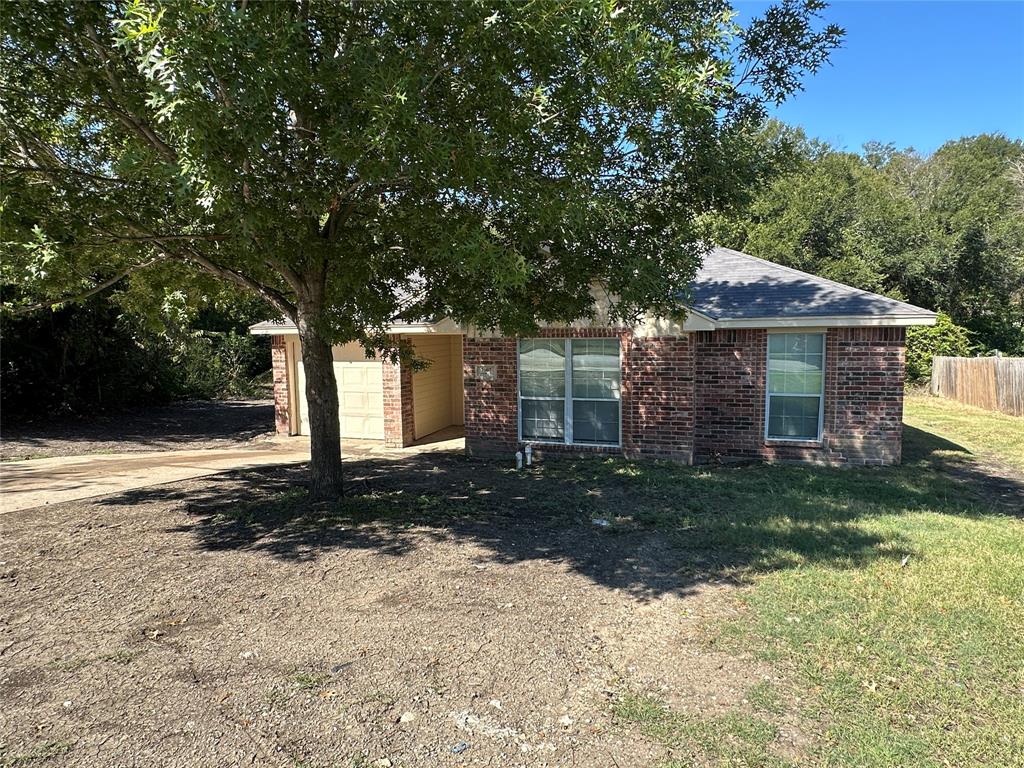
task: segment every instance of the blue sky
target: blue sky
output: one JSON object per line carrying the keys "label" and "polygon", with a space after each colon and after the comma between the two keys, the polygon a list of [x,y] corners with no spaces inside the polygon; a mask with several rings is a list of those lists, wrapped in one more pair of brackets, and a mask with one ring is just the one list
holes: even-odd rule
{"label": "blue sky", "polygon": [[[875,140],[928,153],[950,139],[986,132],[1001,132],[1013,138],[1024,138],[1024,0],[997,2],[905,2],[838,0],[824,10],[824,19],[846,29],[843,47],[832,55],[830,64],[805,81],[805,88],[776,110],[774,115],[786,123],[803,126],[808,134],[848,150],[859,151],[864,141]],[[746,23],[769,3],[735,1],[740,23]]]}

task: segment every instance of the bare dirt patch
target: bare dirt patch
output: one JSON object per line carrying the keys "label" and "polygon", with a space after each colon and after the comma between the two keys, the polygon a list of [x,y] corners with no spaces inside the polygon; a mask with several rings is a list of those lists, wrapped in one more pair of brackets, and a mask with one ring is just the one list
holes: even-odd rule
{"label": "bare dirt patch", "polygon": [[525,765],[634,766],[657,764],[667,748],[614,718],[612,700],[626,690],[643,690],[698,715],[745,708],[744,697],[767,673],[757,662],[717,652],[705,641],[703,627],[738,610],[729,581],[695,571],[689,557],[654,530],[594,526],[587,489],[454,456],[423,455],[392,463],[366,461],[350,464],[350,486],[359,504],[310,509],[298,500],[299,470],[249,472],[133,492],[87,504],[65,504],[6,516],[0,570],[5,609],[0,627],[0,761],[34,756],[50,765],[218,766],[235,764],[333,766]]}
{"label": "bare dirt patch", "polygon": [[113,453],[210,448],[248,442],[271,435],[274,427],[273,403],[268,400],[243,400],[239,401],[191,401],[131,410],[123,413],[98,416],[86,419],[65,419],[44,421],[28,425],[4,425],[0,445],[0,460],[5,461],[98,453]]}

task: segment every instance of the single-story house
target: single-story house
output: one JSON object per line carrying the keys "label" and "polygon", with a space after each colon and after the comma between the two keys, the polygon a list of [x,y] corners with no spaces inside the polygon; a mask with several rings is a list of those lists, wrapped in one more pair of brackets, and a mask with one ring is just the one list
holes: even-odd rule
{"label": "single-story house", "polygon": [[[434,323],[394,324],[392,333],[410,340],[418,356],[431,362],[424,370],[368,358],[358,343],[334,347],[334,362],[339,392],[342,437],[379,440],[391,446],[406,446],[447,429],[446,435],[463,430],[468,453],[509,455],[529,443],[536,452],[610,453],[634,457],[664,457],[686,462],[743,459],[792,460],[842,464],[888,464],[900,461],[906,327],[935,323],[931,311],[724,248],[709,252],[694,282],[683,320],[649,316],[628,327],[596,318],[566,327],[545,327],[532,338],[512,338],[462,327],[447,319]],[[272,335],[277,430],[287,434],[306,434],[308,423],[299,340],[294,325],[272,320],[252,326],[251,333]]]}

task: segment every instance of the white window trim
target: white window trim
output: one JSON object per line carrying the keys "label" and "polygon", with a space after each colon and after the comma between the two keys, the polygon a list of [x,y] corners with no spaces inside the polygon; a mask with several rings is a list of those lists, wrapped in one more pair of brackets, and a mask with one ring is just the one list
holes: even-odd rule
{"label": "white window trim", "polygon": [[[601,337],[585,337],[585,339],[614,339],[617,343],[620,380],[620,396],[616,400],[618,407],[619,440],[615,443],[593,443],[589,442],[577,443],[573,442],[572,425],[572,400],[603,402],[610,402],[597,398],[572,398],[572,349],[573,337],[529,337],[517,338],[516,343],[517,434],[518,442],[539,445],[566,445],[584,448],[622,448],[622,346],[620,337]],[[520,342],[526,340],[555,340],[564,342],[565,348],[565,397],[531,397],[523,398],[521,388]],[[531,438],[524,438],[522,432],[523,412],[522,403],[524,399],[529,400],[564,400],[563,409],[564,437],[562,441]]]}
{"label": "white window trim", "polygon": [[[765,344],[765,372],[764,387],[765,391],[764,408],[764,424],[763,433],[765,443],[786,444],[801,444],[809,446],[817,446],[823,444],[825,394],[827,375],[827,330],[819,328],[814,330],[797,330],[789,329],[767,332]],[[822,382],[819,397],[818,422],[817,436],[813,438],[771,437],[769,433],[770,401],[772,395],[769,384],[770,337],[776,333],[783,334],[820,335],[822,339]],[[794,394],[776,393],[774,397],[807,397],[807,394]]]}

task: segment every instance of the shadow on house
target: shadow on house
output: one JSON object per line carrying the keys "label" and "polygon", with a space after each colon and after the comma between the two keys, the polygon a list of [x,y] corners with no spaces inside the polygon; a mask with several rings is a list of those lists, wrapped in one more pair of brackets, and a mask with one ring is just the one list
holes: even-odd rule
{"label": "shadow on house", "polygon": [[[703,582],[744,579],[754,574],[814,563],[841,568],[858,567],[879,559],[898,561],[912,550],[898,535],[869,530],[858,522],[878,514],[927,510],[960,515],[999,512],[984,501],[990,479],[977,469],[970,475],[960,446],[912,429],[907,466],[851,470],[785,466],[684,467],[660,462],[593,459],[553,461],[521,473],[500,465],[457,455],[421,454],[395,459],[376,458],[347,462],[347,497],[336,502],[313,504],[307,500],[304,467],[284,467],[223,475],[184,485],[139,490],[106,499],[107,504],[179,501],[187,521],[171,529],[206,551],[246,551],[286,561],[311,561],[330,551],[368,549],[393,558],[436,542],[466,541],[487,549],[493,561],[510,564],[542,559],[579,572],[597,583],[644,597],[686,592]],[[945,472],[952,453],[954,474]],[[1024,485],[1017,483],[1015,490],[1024,499]]]}

